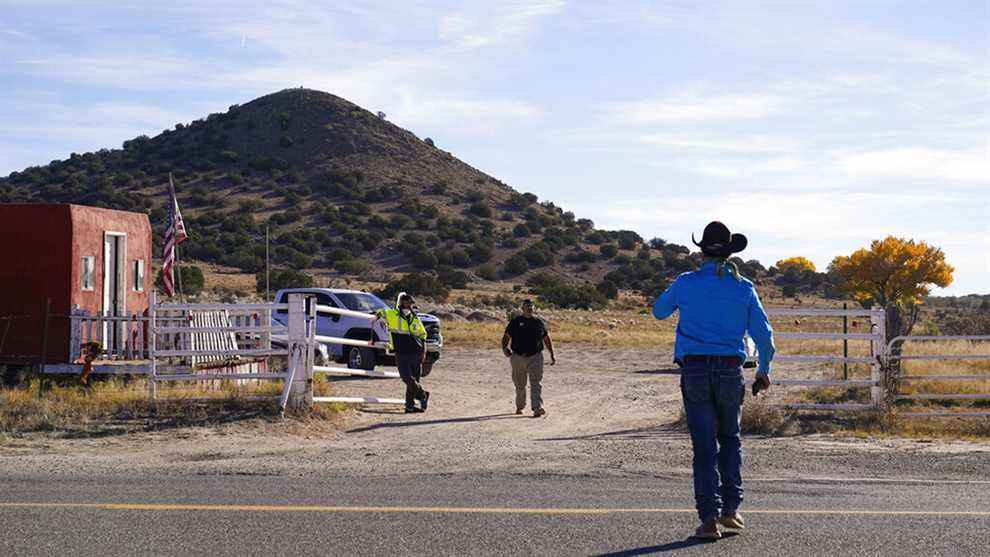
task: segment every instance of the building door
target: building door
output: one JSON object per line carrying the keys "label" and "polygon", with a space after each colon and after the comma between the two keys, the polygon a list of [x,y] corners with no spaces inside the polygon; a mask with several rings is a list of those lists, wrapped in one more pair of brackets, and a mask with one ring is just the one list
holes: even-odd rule
{"label": "building door", "polygon": [[[110,317],[120,317],[126,315],[126,268],[127,254],[125,233],[111,232],[105,232],[104,241],[103,294],[103,315]],[[122,354],[127,333],[121,320],[106,320],[104,327],[104,348],[108,356]]]}

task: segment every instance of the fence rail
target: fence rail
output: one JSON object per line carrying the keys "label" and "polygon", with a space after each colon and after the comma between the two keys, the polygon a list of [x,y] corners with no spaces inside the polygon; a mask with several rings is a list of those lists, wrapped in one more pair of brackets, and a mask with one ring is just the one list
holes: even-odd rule
{"label": "fence rail", "polygon": [[[904,354],[900,352],[905,342],[937,343],[942,342],[990,342],[990,335],[902,335],[891,339],[886,346],[887,359],[892,362],[917,361],[947,361],[990,360],[990,354]],[[915,401],[990,400],[990,384],[984,392],[976,393],[900,393],[899,388],[901,382],[942,381],[962,381],[985,382],[990,381],[990,373],[984,375],[962,374],[896,375],[896,387],[890,397],[895,401]],[[961,411],[957,412],[934,410],[932,411],[920,411],[900,412],[898,416],[910,418],[990,417],[990,411]]]}
{"label": "fence rail", "polygon": [[[87,345],[98,342],[104,350],[97,373],[148,375],[150,397],[157,397],[156,385],[184,381],[232,381],[283,380],[282,394],[278,397],[281,406],[327,402],[347,404],[405,404],[402,399],[379,396],[313,397],[312,380],[316,374],[384,379],[399,379],[396,371],[354,369],[315,364],[314,347],[321,343],[376,349],[388,348],[389,343],[380,341],[376,329],[370,340],[317,335],[316,316],[322,314],[339,315],[377,322],[373,314],[311,303],[303,294],[291,294],[286,304],[158,304],[152,291],[148,315],[112,316],[92,316],[75,313],[69,316],[71,328],[70,363],[45,365],[42,369],[45,374],[77,373]],[[880,408],[887,400],[902,401],[990,400],[990,392],[924,393],[897,392],[897,384],[928,381],[990,381],[990,374],[953,373],[938,375],[905,374],[897,376],[893,388],[884,377],[884,371],[891,362],[918,360],[990,360],[990,354],[903,354],[898,347],[905,342],[990,341],[990,335],[901,336],[885,342],[885,313],[878,309],[770,308],[766,312],[772,317],[868,317],[870,332],[778,332],[777,339],[810,340],[836,340],[869,343],[869,355],[778,354],[774,360],[785,362],[827,362],[870,365],[870,378],[798,378],[774,380],[783,387],[838,387],[870,389],[870,403],[784,403],[781,407],[797,410],[861,411]],[[987,417],[990,412],[965,411],[900,412],[903,417]],[[286,371],[267,372],[267,358],[286,358]],[[286,325],[271,321],[273,312],[286,312]],[[271,345],[273,334],[284,340],[285,348]]]}
{"label": "fence rail", "polygon": [[[311,372],[329,375],[362,377],[382,379],[400,379],[399,372],[342,368],[326,366],[313,366]],[[389,336],[388,325],[384,325],[384,337],[387,342],[375,342],[375,331],[372,332],[372,340],[364,340],[330,337],[315,334],[315,326],[311,331],[311,342],[317,342],[359,347],[387,349]],[[370,404],[405,405],[405,399],[370,396],[366,397],[314,397],[313,402],[320,402],[346,404]],[[374,323],[379,321],[377,315],[323,305],[313,305],[311,316],[315,319],[318,314],[328,314],[354,317]]]}

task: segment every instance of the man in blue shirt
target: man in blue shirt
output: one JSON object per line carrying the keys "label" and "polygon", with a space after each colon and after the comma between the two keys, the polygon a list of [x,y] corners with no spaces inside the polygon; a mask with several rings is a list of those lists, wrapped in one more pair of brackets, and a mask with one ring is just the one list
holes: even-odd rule
{"label": "man in blue shirt", "polygon": [[732,234],[723,223],[715,221],[706,226],[701,242],[693,241],[707,258],[698,271],[681,274],[657,300],[652,313],[658,319],[665,319],[678,309],[679,317],[675,345],[675,360],[682,368],[681,387],[687,421],[693,445],[693,469],[696,506],[702,524],[695,533],[696,538],[717,539],[721,537],[720,526],[740,531],[745,525],[738,511],[742,498],[740,420],[745,388],[742,371],[747,354],[744,337],[746,333],[755,341],[759,354],[759,366],[753,388],[753,395],[769,387],[770,364],[775,351],[771,327],[752,282],[740,276],[729,256],[745,249],[748,242],[743,234]]}

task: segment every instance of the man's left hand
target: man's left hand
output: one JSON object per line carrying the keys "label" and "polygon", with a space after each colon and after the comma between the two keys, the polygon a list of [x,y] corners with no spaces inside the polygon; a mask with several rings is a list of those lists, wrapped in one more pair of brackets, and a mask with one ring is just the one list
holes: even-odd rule
{"label": "man's left hand", "polygon": [[754,397],[761,391],[765,390],[769,388],[771,383],[768,374],[764,373],[758,373],[752,385],[752,393]]}
{"label": "man's left hand", "polygon": [[549,364],[550,366],[554,366],[556,362],[556,360],[554,355],[551,355],[551,358]]}

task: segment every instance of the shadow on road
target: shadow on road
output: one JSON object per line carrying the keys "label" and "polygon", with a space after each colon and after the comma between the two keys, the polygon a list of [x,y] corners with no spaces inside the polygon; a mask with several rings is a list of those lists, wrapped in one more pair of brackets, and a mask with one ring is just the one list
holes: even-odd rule
{"label": "shadow on road", "polygon": [[524,416],[517,415],[509,413],[500,414],[431,420],[399,422],[379,423],[352,429],[347,431],[347,433],[357,433],[386,428],[396,428],[418,426],[441,424],[458,423],[472,423],[490,420],[516,418],[523,418]]}
{"label": "shadow on road", "polygon": [[688,439],[687,432],[676,423],[674,424],[666,424],[650,427],[622,430],[575,436],[542,438],[537,441],[565,441],[586,440],[595,441],[618,440],[651,439]]}
{"label": "shadow on road", "polygon": [[[602,554],[597,555],[596,557],[630,557],[668,552],[700,545],[716,543],[716,540],[701,540],[693,537],[689,537],[683,540],[676,541],[660,545],[637,548]],[[736,536],[738,534],[731,532],[724,532],[723,539]]]}

